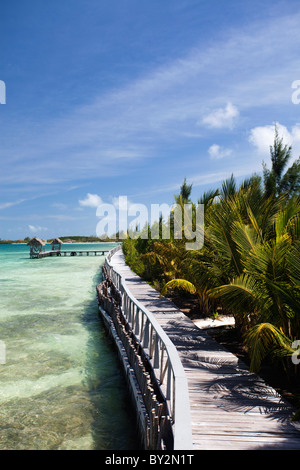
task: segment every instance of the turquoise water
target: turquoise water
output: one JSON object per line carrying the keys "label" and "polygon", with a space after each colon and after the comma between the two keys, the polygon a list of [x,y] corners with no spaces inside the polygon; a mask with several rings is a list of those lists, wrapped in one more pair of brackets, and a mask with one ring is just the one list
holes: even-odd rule
{"label": "turquoise water", "polygon": [[[124,379],[113,347],[98,316],[95,286],[101,281],[101,266],[105,259],[101,256],[84,256],[29,259],[29,248],[25,245],[0,245],[0,340],[5,342],[6,350],[5,364],[0,364],[0,449],[33,449],[37,450],[58,449],[64,450],[79,449],[119,450],[138,448],[134,436],[134,423],[130,414]],[[64,244],[63,249],[73,248],[92,249],[95,245]],[[113,246],[105,243],[105,249]]]}

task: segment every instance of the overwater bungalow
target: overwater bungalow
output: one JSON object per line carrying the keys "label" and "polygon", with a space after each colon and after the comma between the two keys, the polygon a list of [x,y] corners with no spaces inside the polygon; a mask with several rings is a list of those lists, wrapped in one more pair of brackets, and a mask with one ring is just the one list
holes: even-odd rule
{"label": "overwater bungalow", "polygon": [[43,251],[43,247],[45,246],[45,242],[41,239],[36,237],[33,237],[27,244],[29,247],[30,245],[30,258],[38,258],[40,253]]}
{"label": "overwater bungalow", "polygon": [[53,239],[51,243],[52,249],[54,251],[60,251],[61,249],[61,245],[64,243],[58,238],[54,238],[56,239]]}

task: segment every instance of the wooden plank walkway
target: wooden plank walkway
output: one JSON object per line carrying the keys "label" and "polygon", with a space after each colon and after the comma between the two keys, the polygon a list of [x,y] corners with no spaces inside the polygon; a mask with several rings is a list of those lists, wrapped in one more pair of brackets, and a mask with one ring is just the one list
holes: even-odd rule
{"label": "wooden plank walkway", "polygon": [[48,251],[43,251],[35,255],[36,258],[52,257],[59,256],[67,256],[67,255],[72,256],[81,255],[81,256],[84,254],[88,256],[93,253],[95,256],[99,254],[103,256],[109,252],[109,250],[50,250]]}
{"label": "wooden plank walkway", "polygon": [[258,376],[250,372],[245,364],[211,338],[205,330],[201,330],[169,300],[160,297],[159,293],[133,273],[125,263],[121,249],[112,257],[111,262],[115,269],[125,278],[127,286],[135,298],[151,311],[174,343],[180,355],[188,380],[192,424],[193,450],[300,450],[300,426],[290,421],[295,410]]}

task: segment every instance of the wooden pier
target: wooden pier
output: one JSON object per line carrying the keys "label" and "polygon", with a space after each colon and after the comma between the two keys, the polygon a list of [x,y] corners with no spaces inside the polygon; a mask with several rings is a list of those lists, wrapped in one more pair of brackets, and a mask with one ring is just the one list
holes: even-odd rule
{"label": "wooden pier", "polygon": [[45,241],[39,238],[35,237],[29,241],[27,245],[30,246],[30,258],[35,259],[50,257],[68,256],[97,255],[103,256],[111,250],[99,249],[96,248],[91,250],[79,249],[63,250],[61,249],[63,242],[58,238],[53,239],[50,244],[52,248],[51,250],[46,250],[46,245]]}
{"label": "wooden pier", "polygon": [[37,258],[64,256],[75,256],[79,255],[80,256],[84,255],[88,256],[91,255],[98,255],[103,256],[109,252],[109,250],[62,250],[58,251],[52,250],[48,250],[50,251],[42,251],[36,254],[34,257]]}
{"label": "wooden pier", "polygon": [[197,450],[300,450],[300,427],[291,420],[295,409],[256,374],[250,372],[248,368],[243,362],[212,339],[205,330],[201,330],[168,299],[160,297],[159,293],[133,273],[125,263],[123,254],[120,249],[110,259],[111,266],[125,281],[126,287],[138,302],[146,307],[154,316],[177,349],[187,378],[192,431],[192,449]]}

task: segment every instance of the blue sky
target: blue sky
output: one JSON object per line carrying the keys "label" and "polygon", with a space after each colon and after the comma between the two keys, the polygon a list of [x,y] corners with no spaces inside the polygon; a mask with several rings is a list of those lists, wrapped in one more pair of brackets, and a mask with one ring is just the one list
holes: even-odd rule
{"label": "blue sky", "polygon": [[240,180],[262,169],[262,160],[269,162],[269,146],[272,142],[275,122],[286,143],[292,144],[294,160],[300,155],[300,105],[292,103],[292,83],[300,78],[300,1],[212,0],[71,0],[44,2],[37,0],[12,0],[0,3],[0,79],[6,84],[6,102],[0,106],[0,237],[14,239],[37,235],[43,238],[67,235],[94,235],[97,226],[96,207],[99,202],[112,203],[125,194],[131,204],[172,203],[185,176],[193,186],[192,197],[195,202],[206,189],[216,187],[232,173]]}

